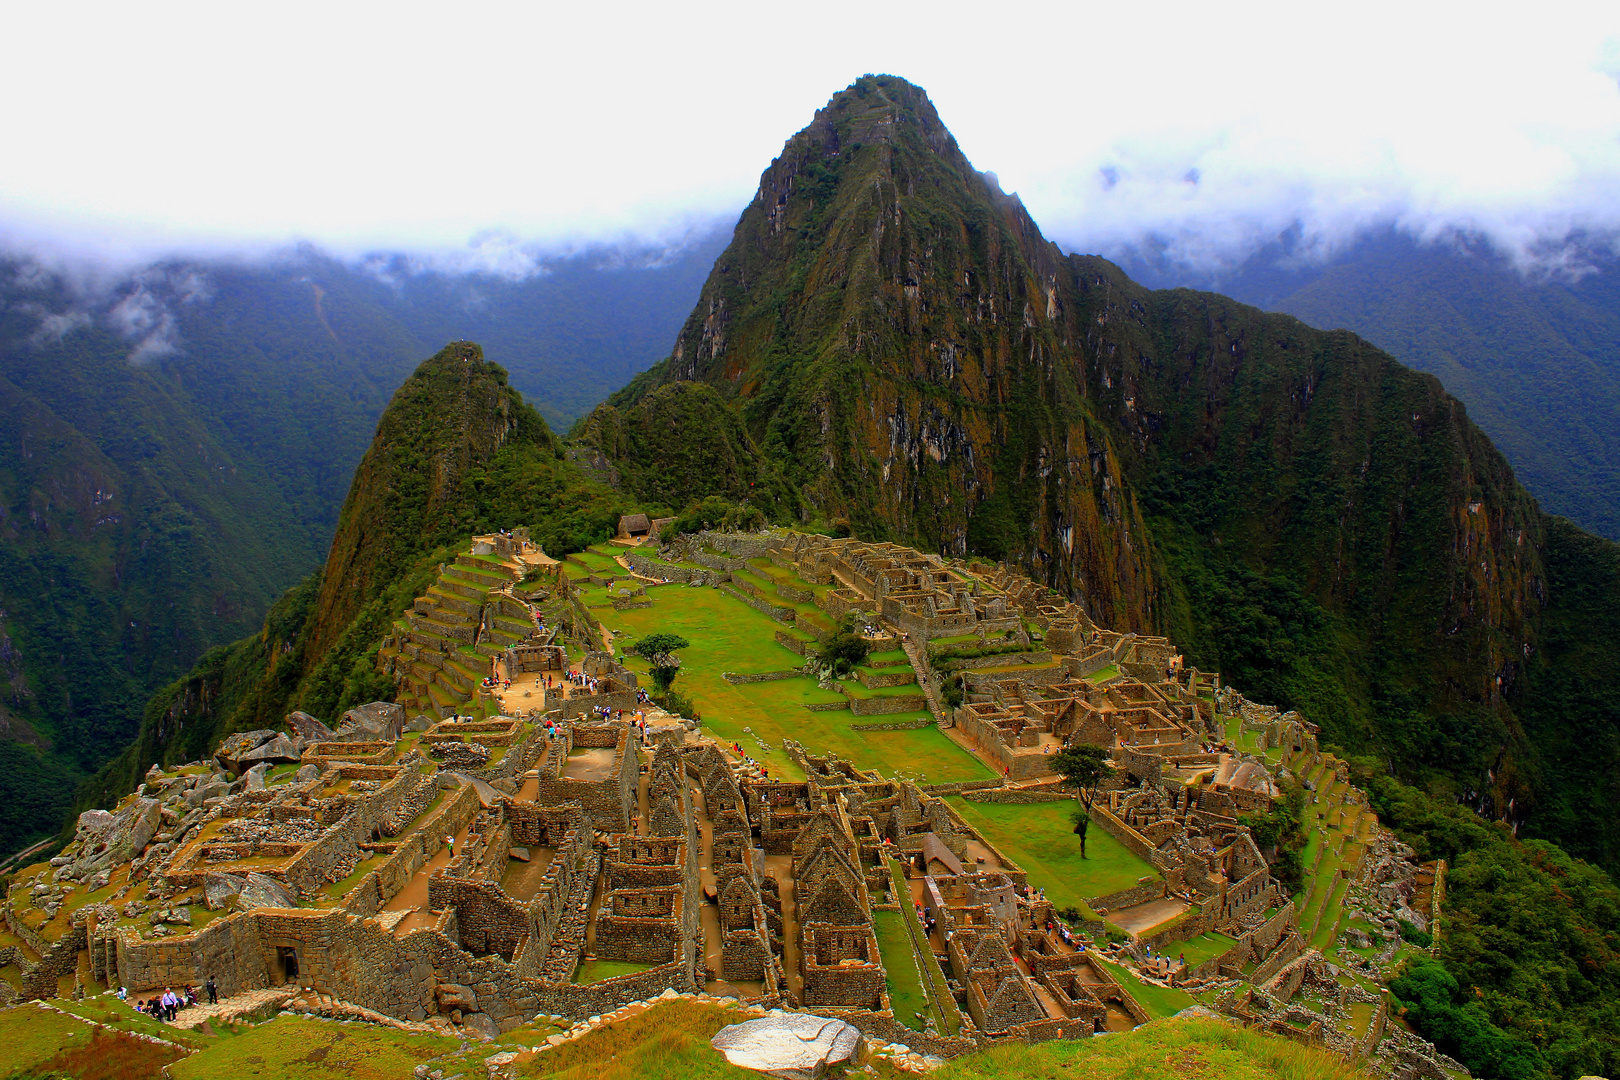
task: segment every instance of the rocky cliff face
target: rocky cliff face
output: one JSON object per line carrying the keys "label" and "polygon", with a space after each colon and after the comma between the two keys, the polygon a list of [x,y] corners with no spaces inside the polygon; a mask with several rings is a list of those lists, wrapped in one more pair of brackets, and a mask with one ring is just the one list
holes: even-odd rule
{"label": "rocky cliff face", "polygon": [[696,379],[735,399],[755,441],[823,516],[848,517],[862,534],[913,539],[939,551],[1001,555],[1033,567],[1048,581],[1084,599],[1100,620],[1144,630],[1154,623],[1156,592],[1140,511],[1123,485],[1115,434],[1095,421],[1086,366],[1074,363],[1086,335],[1083,313],[1070,302],[1067,264],[1015,200],[970,166],[922,91],[896,79],[865,79],[832,100],[766,171],[666,363],[613,400],[626,406],[658,382]]}
{"label": "rocky cliff face", "polygon": [[[1348,333],[1325,333],[1209,293],[1145,290],[1104,259],[1065,255],[1045,240],[1019,202],[970,166],[921,90],[893,77],[867,77],[833,98],[769,167],[667,360],[610,400],[621,425],[660,388],[695,380],[731,401],[762,453],[804,497],[800,516],[847,516],[861,534],[1007,558],[1083,602],[1108,626],[1173,634],[1198,666],[1223,670],[1242,690],[1305,710],[1333,742],[1382,757],[1496,814],[1522,818],[1538,798],[1551,798],[1563,767],[1521,729],[1520,711],[1546,712],[1538,637],[1552,599],[1542,567],[1547,521],[1496,451],[1442,387]],[[622,444],[598,447],[629,477],[643,464]]]}

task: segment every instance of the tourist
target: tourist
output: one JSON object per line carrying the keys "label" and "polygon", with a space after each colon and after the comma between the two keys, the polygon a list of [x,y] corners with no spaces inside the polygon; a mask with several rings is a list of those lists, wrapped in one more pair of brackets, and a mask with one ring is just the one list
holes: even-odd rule
{"label": "tourist", "polygon": [[208,996],[209,1004],[217,1004],[217,987],[211,975],[207,979],[205,986],[205,990]]}
{"label": "tourist", "polygon": [[127,1000],[127,988],[122,985],[118,988],[117,995],[118,1000],[122,1002]]}

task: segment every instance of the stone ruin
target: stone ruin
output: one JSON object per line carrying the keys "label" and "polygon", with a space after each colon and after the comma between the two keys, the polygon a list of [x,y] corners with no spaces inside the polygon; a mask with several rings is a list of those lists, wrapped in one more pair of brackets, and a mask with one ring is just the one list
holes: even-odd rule
{"label": "stone ruin", "polygon": [[[518,624],[534,617],[508,590],[490,588],[475,617],[449,588],[415,609],[387,657],[412,707],[382,702],[349,711],[331,727],[302,712],[287,717],[287,730],[235,734],[205,763],[153,773],[114,810],[85,813],[74,841],[49,869],[20,881],[5,905],[6,922],[39,958],[17,956],[28,996],[49,996],[86,953],[91,974],[135,991],[214,979],[222,994],[294,983],[384,1014],[484,1037],[543,1013],[581,1018],[665,991],[716,988],[747,1000],[841,1017],[863,1032],[952,1055],[985,1039],[1079,1037],[1142,1023],[1148,1015],[1092,947],[1072,942],[1024,872],[926,788],[787,745],[805,781],[769,781],[684,728],[645,744],[629,723],[596,721],[590,708],[634,703],[635,677],[606,652],[585,657],[603,692],[547,714],[464,722],[420,667],[430,623],[455,610],[514,674],[562,671],[568,657],[554,633],[483,637],[512,600]],[[734,558],[766,556],[825,586],[828,614],[859,613],[879,640],[904,644],[921,671],[934,658],[962,679],[965,701],[943,719],[1017,780],[1050,778],[1049,753],[1080,742],[1106,746],[1122,774],[1095,807],[1094,822],[1154,867],[1157,876],[1088,903],[1100,914],[1173,898],[1194,906],[1171,930],[1113,951],[1120,960],[1213,930],[1233,936],[1230,951],[1165,980],[1193,988],[1228,987],[1222,1008],[1252,1023],[1333,1044],[1332,1025],[1298,1003],[1305,989],[1332,997],[1327,960],[1311,946],[1241,816],[1269,809],[1287,772],[1224,744],[1231,716],[1265,748],[1321,762],[1314,728],[1297,716],[1249,703],[1211,674],[1187,669],[1167,639],[1115,634],[1007,567],[940,559],[895,546],[779,533],[746,538],[704,534],[703,543]],[[1381,833],[1350,887],[1346,907],[1369,920],[1368,945],[1398,942],[1398,918],[1426,927],[1442,876]],[[903,919],[935,1013],[922,1033],[894,1014],[875,922],[888,911]],[[1065,798],[1048,788],[967,792],[987,802]],[[640,966],[630,975],[576,982],[597,961]],[[491,556],[516,551],[515,538],[488,540]],[[1385,1048],[1402,1061],[1419,1060],[1422,1048]],[[934,1026],[946,1014],[959,1036]]]}

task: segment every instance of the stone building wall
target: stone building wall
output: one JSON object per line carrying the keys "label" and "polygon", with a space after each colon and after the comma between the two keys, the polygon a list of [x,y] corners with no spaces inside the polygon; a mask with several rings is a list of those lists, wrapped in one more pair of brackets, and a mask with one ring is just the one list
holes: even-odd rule
{"label": "stone building wall", "polygon": [[[550,756],[540,776],[537,802],[548,807],[577,802],[585,809],[596,828],[612,833],[627,832],[637,811],[637,788],[640,772],[640,760],[627,725],[609,724],[605,725],[575,725],[569,733],[570,745],[585,748],[613,746],[616,758],[607,778],[599,780],[574,779],[557,775]],[[565,763],[568,744],[564,744],[555,764],[558,769]]]}

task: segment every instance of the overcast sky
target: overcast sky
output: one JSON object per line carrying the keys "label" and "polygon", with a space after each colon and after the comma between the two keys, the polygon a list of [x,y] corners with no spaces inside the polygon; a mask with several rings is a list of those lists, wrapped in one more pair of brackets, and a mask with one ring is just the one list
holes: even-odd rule
{"label": "overcast sky", "polygon": [[0,62],[0,239],[110,255],[262,248],[304,239],[349,255],[372,249],[489,256],[596,240],[669,238],[742,208],[770,160],[826,99],[864,72],[891,72],[923,85],[970,158],[1021,195],[1047,234],[1072,249],[1101,250],[1154,233],[1189,260],[1233,259],[1297,221],[1308,239],[1330,245],[1366,226],[1394,223],[1418,233],[1472,229],[1515,251],[1553,248],[1573,229],[1617,230],[1620,216],[1620,4],[1166,4],[761,4],[220,4],[7,4]]}

